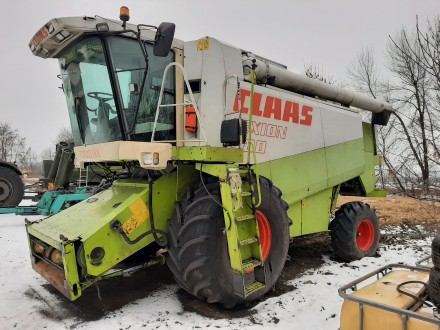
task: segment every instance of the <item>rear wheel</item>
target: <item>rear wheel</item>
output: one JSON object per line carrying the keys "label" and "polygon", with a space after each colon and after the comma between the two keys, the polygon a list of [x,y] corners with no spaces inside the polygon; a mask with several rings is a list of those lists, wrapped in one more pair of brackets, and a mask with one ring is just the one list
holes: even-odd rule
{"label": "rear wheel", "polygon": [[430,272],[428,289],[428,293],[431,301],[438,307],[440,307],[440,270],[436,269],[437,268],[432,268]]}
{"label": "rear wheel", "polygon": [[0,167],[0,207],[14,207],[18,205],[21,201],[23,197],[24,193],[24,186],[22,181],[19,175],[11,169],[6,167]]}
{"label": "rear wheel", "polygon": [[[257,299],[262,296],[273,287],[280,275],[287,256],[289,240],[289,220],[287,214],[287,204],[282,200],[280,191],[272,186],[270,181],[261,179],[262,202],[256,214],[258,223],[265,267],[266,283],[265,288],[256,292],[244,299],[234,294],[233,285],[233,276],[228,253],[224,219],[218,181],[207,185],[208,194],[204,186],[190,193],[177,205],[173,216],[169,223],[169,242],[167,263],[179,285],[191,294],[210,303],[220,302],[225,308],[231,308],[238,304],[242,304]],[[245,274],[245,278],[251,278],[255,275],[251,271]]]}
{"label": "rear wheel", "polygon": [[431,248],[432,246],[432,261],[434,268],[439,269],[440,271],[440,236],[436,236],[433,240],[432,243]]}
{"label": "rear wheel", "polygon": [[367,204],[359,202],[353,202],[342,205],[340,209],[336,212],[335,219],[331,222],[329,227],[333,249],[340,258],[346,261],[358,260],[366,256],[374,256],[378,248],[380,235],[378,219],[373,209]]}

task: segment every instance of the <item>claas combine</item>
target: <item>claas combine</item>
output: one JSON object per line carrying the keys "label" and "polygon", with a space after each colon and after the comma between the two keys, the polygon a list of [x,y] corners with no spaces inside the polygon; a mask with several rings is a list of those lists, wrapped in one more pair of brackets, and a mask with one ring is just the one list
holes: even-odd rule
{"label": "claas combine", "polygon": [[[287,257],[290,238],[330,230],[333,247],[340,258],[349,261],[375,255],[379,238],[378,220],[372,208],[359,202],[345,204],[336,213],[334,220],[330,221],[339,194],[382,196],[385,192],[375,188],[375,167],[381,161],[376,149],[375,125],[386,125],[392,109],[389,104],[287,71],[286,66],[210,37],[185,42],[174,38],[175,24],[163,23],[158,26],[129,24],[128,9],[123,6],[119,21],[97,17],[68,17],[52,19],[35,34],[29,45],[33,55],[58,59],[75,145],[75,167],[85,168],[91,165],[105,169],[104,179],[91,197],[48,218],[26,225],[33,268],[70,300],[77,300],[89,286],[114,274],[124,267],[125,261],[135,259],[147,265],[166,262],[179,285],[195,297],[230,308],[258,299],[273,287],[280,275]],[[359,108],[373,112],[371,122],[362,122]]]}

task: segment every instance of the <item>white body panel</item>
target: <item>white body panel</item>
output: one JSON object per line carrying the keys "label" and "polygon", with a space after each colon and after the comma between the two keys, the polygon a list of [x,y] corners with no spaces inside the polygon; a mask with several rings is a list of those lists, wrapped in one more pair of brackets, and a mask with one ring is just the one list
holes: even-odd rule
{"label": "white body panel", "polygon": [[[253,137],[259,162],[264,162],[314,150],[362,138],[362,131],[361,118],[358,111],[272,87],[255,86],[254,95],[253,124]],[[241,110],[243,119],[248,119],[249,113],[251,84],[243,81],[242,54],[241,50],[212,38],[206,38],[198,41],[186,42],[184,46],[185,59],[184,64],[189,80],[201,80],[201,93],[196,93],[195,97],[201,116],[201,120],[207,134],[207,145],[217,147],[222,146],[220,139],[221,122],[226,119],[237,118],[240,107],[237,98],[237,77],[240,82],[241,92]]]}

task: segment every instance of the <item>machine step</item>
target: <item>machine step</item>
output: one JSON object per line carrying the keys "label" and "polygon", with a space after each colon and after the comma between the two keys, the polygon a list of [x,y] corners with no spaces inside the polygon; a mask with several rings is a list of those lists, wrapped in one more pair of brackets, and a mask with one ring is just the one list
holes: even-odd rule
{"label": "machine step", "polygon": [[264,284],[258,281],[255,281],[255,282],[245,285],[245,289],[246,295],[247,296],[259,290],[264,288],[265,286]]}
{"label": "machine step", "polygon": [[252,237],[242,240],[241,239],[238,243],[240,247],[248,245],[259,242],[259,241],[258,237]]}
{"label": "machine step", "polygon": [[246,260],[242,262],[243,270],[244,272],[251,269],[262,265],[262,262],[260,260],[252,258]]}
{"label": "machine step", "polygon": [[238,222],[249,220],[251,220],[255,219],[255,216],[253,214],[249,214],[247,215],[239,216],[235,217],[235,221]]}

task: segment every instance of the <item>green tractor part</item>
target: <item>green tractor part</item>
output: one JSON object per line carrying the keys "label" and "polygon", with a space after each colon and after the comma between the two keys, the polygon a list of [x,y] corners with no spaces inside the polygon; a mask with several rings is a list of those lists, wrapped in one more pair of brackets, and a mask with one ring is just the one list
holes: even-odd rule
{"label": "green tractor part", "polygon": [[[128,24],[129,15],[121,15],[122,23],[98,17],[72,17],[52,19],[35,34],[29,45],[33,54],[41,58],[58,58],[75,145],[74,167],[82,171],[90,165],[103,171],[102,181],[86,199],[43,220],[27,225],[33,268],[71,300],[77,300],[88,286],[101,280],[121,273],[127,260],[137,257],[143,266],[162,262],[162,255],[179,285],[195,297],[230,308],[259,299],[275,285],[284,266],[291,237],[330,231],[335,252],[342,259],[350,261],[375,254],[379,237],[378,220],[370,206],[359,203],[348,203],[336,212],[336,219],[330,222],[339,194],[370,196],[384,195],[375,186],[375,167],[381,162],[376,150],[375,125],[386,125],[393,110],[389,104],[290,72],[286,66],[210,37],[186,42],[174,38],[174,23],[162,23],[158,28]],[[359,108],[373,112],[372,123],[363,123]],[[59,163],[71,164],[68,153],[59,151]],[[65,184],[65,175],[56,173],[55,180],[60,187]]]}
{"label": "green tractor part", "polygon": [[74,193],[67,191],[53,191],[45,192],[39,200],[36,206],[20,206],[13,208],[0,208],[0,214],[7,214],[14,213],[20,215],[40,215],[47,216],[55,214],[77,203],[82,201],[91,195],[87,192],[85,188],[77,188]]}
{"label": "green tractor part", "polygon": [[147,246],[154,243],[161,246],[166,244],[165,236],[167,219],[171,218],[175,197],[180,197],[196,175],[193,169],[181,166],[178,171],[163,176],[151,183],[140,180],[123,180],[114,182],[111,188],[96,194],[75,205],[40,222],[28,224],[27,228],[34,269],[44,277],[69,299],[74,300],[81,296],[83,290],[103,277],[107,272],[126,258]]}

